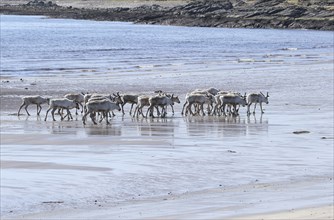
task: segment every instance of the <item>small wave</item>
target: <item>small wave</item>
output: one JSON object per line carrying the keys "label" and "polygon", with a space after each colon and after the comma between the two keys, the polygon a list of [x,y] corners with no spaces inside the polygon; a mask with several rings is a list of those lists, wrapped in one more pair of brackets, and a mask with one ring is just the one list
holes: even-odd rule
{"label": "small wave", "polygon": [[117,51],[121,51],[136,50],[133,48],[98,48],[94,49],[89,49],[73,50],[68,50],[64,52],[75,53],[81,52],[79,53],[86,52],[102,52]]}
{"label": "small wave", "polygon": [[298,50],[298,48],[296,48],[290,47],[292,48],[289,47],[287,48],[282,48],[281,50],[294,51]]}
{"label": "small wave", "polygon": [[26,72],[41,71],[48,71],[46,72],[51,71],[67,71],[72,70],[70,71],[76,70],[80,70],[83,68],[78,68],[74,67],[76,68],[39,68],[23,69],[18,71],[21,71]]}
{"label": "small wave", "polygon": [[133,67],[135,68],[152,68],[155,66],[152,64],[148,64],[146,65],[139,65]]}
{"label": "small wave", "polygon": [[250,58],[242,58],[238,59],[238,61],[239,63],[246,62],[252,63],[256,61],[255,60]]}

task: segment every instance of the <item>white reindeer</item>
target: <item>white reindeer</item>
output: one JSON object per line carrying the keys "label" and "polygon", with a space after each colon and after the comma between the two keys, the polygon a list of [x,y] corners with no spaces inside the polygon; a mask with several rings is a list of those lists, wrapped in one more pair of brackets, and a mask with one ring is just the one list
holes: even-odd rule
{"label": "white reindeer", "polygon": [[218,92],[220,92],[220,90],[212,87],[211,88],[205,89],[196,89],[191,93],[203,93],[201,94],[205,93],[208,93],[213,95],[217,95]]}
{"label": "white reindeer", "polygon": [[116,110],[120,111],[121,109],[119,106],[119,104],[112,102],[108,100],[97,100],[93,101],[89,101],[86,105],[87,112],[84,115],[82,119],[83,121],[84,126],[87,123],[85,123],[87,115],[90,114],[90,116],[94,124],[97,124],[95,120],[95,113],[99,112],[103,114],[103,119],[102,117],[101,122],[105,117],[107,125],[108,124],[110,124],[108,120],[108,113],[111,111]]}
{"label": "white reindeer", "polygon": [[115,97],[121,100],[121,106],[123,115],[125,114],[124,111],[124,105],[128,103],[131,104],[130,115],[132,114],[132,110],[135,103],[136,105],[138,102],[138,97],[139,95],[124,94],[120,95],[118,91],[117,94],[113,94]]}
{"label": "white reindeer", "polygon": [[215,95],[215,99],[216,103],[213,111],[213,115],[217,115],[220,116],[222,111],[221,112],[222,106],[221,97],[225,95],[227,95],[233,92],[225,91],[220,91]]}
{"label": "white reindeer", "polygon": [[[173,105],[170,105],[172,110],[172,114],[173,116],[175,112],[174,111],[174,107],[172,106],[176,103],[178,103],[179,105],[180,101],[180,100],[178,96],[174,96],[174,94],[171,95],[166,92],[164,92],[161,90],[157,90],[155,91],[154,92],[154,93],[158,93],[159,96],[166,96],[172,99],[173,103]],[[158,116],[160,113],[158,107],[156,107],[156,108],[158,112]],[[167,110],[167,105],[166,108]]]}
{"label": "white reindeer", "polygon": [[[186,100],[183,106],[183,108],[181,113],[183,116],[183,112],[186,116],[189,111],[192,115],[194,115],[196,114],[192,112],[191,107],[192,105],[196,104],[198,105],[198,109],[196,111],[197,114],[199,114],[201,110],[203,116],[205,116],[204,109],[203,109],[204,104],[212,105],[213,102],[215,102],[215,99],[213,95],[206,93],[207,94],[188,93],[186,96]],[[185,109],[185,113],[184,111]]]}
{"label": "white reindeer", "polygon": [[38,105],[37,106],[37,115],[39,115],[42,109],[41,104],[48,103],[49,103],[50,98],[45,98],[38,95],[36,96],[26,96],[22,98],[22,104],[19,108],[17,115],[19,116],[21,110],[24,105],[25,107],[25,109],[28,115],[29,116],[30,116],[29,111],[28,113],[27,107],[32,104]]}
{"label": "white reindeer", "polygon": [[259,103],[260,105],[261,113],[263,114],[264,112],[262,108],[262,104],[263,102],[267,104],[269,104],[268,97],[269,99],[269,95],[267,91],[266,97],[262,92],[258,93],[250,93],[247,97],[247,106],[248,104],[247,111],[248,116],[250,113],[250,107],[252,103],[254,103],[254,107],[253,114],[255,114],[256,104]]}
{"label": "white reindeer", "polygon": [[[84,103],[84,94],[80,93],[70,93],[65,95],[64,96],[64,97],[70,100],[72,100],[79,104],[82,110],[81,111],[82,114],[84,110],[82,103]],[[76,108],[76,115],[78,115],[77,110]]]}
{"label": "white reindeer", "polygon": [[54,117],[54,112],[58,109],[65,109],[67,110],[67,114],[63,117],[64,116],[61,116],[61,120],[62,120],[68,116],[68,120],[72,117],[70,112],[69,109],[76,108],[78,109],[79,107],[78,103],[75,102],[75,101],[67,99],[68,98],[61,98],[59,99],[52,99],[50,100],[50,104],[48,109],[46,113],[46,115],[44,121],[48,120],[47,119],[48,114],[51,109],[52,109],[51,113],[52,115],[53,121],[56,121]]}
{"label": "white reindeer", "polygon": [[86,105],[89,101],[98,100],[105,100],[105,99],[110,101],[114,101],[114,97],[111,96],[113,95],[107,94],[93,93],[89,93],[84,95],[84,110],[85,114],[87,112]]}
{"label": "white reindeer", "polygon": [[[213,103],[216,103],[216,99],[215,101],[214,96],[218,94],[220,91],[218,89],[212,88],[208,88],[210,89],[196,89],[193,91],[187,94],[200,94],[206,96],[210,97],[209,98],[206,102],[207,106],[207,110],[208,114],[213,113],[215,112],[211,110],[214,110]],[[199,114],[201,106],[197,103],[193,103],[197,113]],[[183,111],[182,109],[182,113],[183,115]],[[190,108],[191,110],[191,105]]]}
{"label": "white reindeer", "polygon": [[174,115],[174,106],[173,108],[174,103],[178,103],[179,105],[180,101],[180,100],[178,96],[174,96],[174,94],[171,95],[173,96],[167,95],[167,96],[171,98],[173,104],[170,105],[172,110],[172,115]]}
{"label": "white reindeer", "polygon": [[231,106],[230,113],[233,115],[238,115],[238,110],[237,106],[241,106],[240,105],[244,107],[247,105],[246,98],[246,93],[245,96],[240,96],[242,95],[235,93],[231,93],[233,94],[229,94],[221,96],[220,95],[220,99],[222,104],[222,110],[224,115],[226,115],[225,109],[227,105]]}
{"label": "white reindeer", "polygon": [[[167,105],[174,105],[173,98],[174,98],[173,94],[171,97],[158,95],[157,96],[153,96],[149,98],[149,104],[150,104],[148,109],[146,113],[146,117],[148,116],[148,112],[150,112],[150,114],[153,118],[154,117],[153,112],[154,107],[161,107],[162,109],[161,118],[165,117],[167,113],[166,109]],[[160,115],[159,113],[158,111],[158,115]]]}
{"label": "white reindeer", "polygon": [[143,107],[147,106],[149,107],[150,105],[149,100],[151,96],[143,95],[139,96],[138,97],[137,105],[134,111],[133,116],[134,117],[136,116],[138,119],[140,112],[144,118],[145,117],[143,113]]}

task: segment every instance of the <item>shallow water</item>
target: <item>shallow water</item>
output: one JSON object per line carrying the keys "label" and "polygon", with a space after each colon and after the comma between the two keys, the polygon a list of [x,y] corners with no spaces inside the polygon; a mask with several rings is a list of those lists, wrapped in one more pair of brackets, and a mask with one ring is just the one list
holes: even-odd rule
{"label": "shallow water", "polygon": [[1,69],[2,75],[40,76],[56,74],[63,71],[66,75],[80,73],[84,75],[93,73],[140,73],[153,72],[157,74],[169,74],[183,72],[206,71],[243,68],[249,64],[256,66],[279,66],[283,63],[301,63],[311,60],[332,60],[333,36],[332,32],[296,30],[283,31],[279,30],[203,28],[141,25],[134,25],[122,22],[108,22],[79,20],[47,19],[36,16],[13,16],[1,15],[1,55],[2,65]]}
{"label": "shallow water", "polygon": [[[44,121],[45,105],[40,118],[35,116],[35,107],[28,108],[32,116],[14,116],[20,103],[18,94],[1,93],[1,216],[67,207],[81,207],[93,204],[95,200],[102,204],[114,204],[118,202],[170,195],[177,195],[222,187],[231,187],[235,193],[228,195],[230,203],[239,203],[241,196],[245,202],[252,202],[252,195],[245,196],[238,186],[256,183],[270,183],[333,178],[333,32],[293,30],[220,29],[138,25],[127,23],[68,20],[20,16],[1,16],[1,75],[11,80],[0,85],[5,91],[22,91],[22,85],[27,86],[33,81],[38,85],[30,86],[28,92],[60,91],[58,95],[74,90],[91,89],[104,92],[117,90],[141,92],[161,88],[177,92],[183,102],[185,93],[195,88],[215,87],[244,92],[257,91],[270,91],[270,104],[265,106],[265,114],[245,115],[246,109],[240,109],[240,117],[181,117],[181,105],[175,105],[176,114],[165,119],[133,119],[127,114],[123,117],[117,112],[110,127],[102,124],[95,126],[89,121],[84,127],[79,115],[72,121]],[[325,190],[320,199],[314,199],[315,191],[309,192],[301,186],[301,192],[283,191],[282,195],[272,202],[283,201],[294,207],[332,202],[333,188],[324,181],[320,187]],[[313,197],[304,201],[292,199],[298,194]],[[252,208],[254,212],[263,210],[263,204]],[[296,135],[293,131],[309,131],[309,133]],[[13,97],[17,106],[11,105]]]}
{"label": "shallow water", "polygon": [[[61,201],[60,207],[85,205],[97,200],[102,204],[113,204],[117,202],[162,196],[172,193],[176,195],[206,189],[212,189],[222,187],[234,187],[258,182],[263,183],[271,183],[308,178],[331,177],[333,164],[333,137],[326,122],[330,114],[318,116],[283,116],[270,113],[259,118],[242,116],[238,118],[197,117],[189,118],[172,117],[167,119],[135,120],[118,116],[112,120],[112,126],[95,126],[91,124],[84,127],[81,120],[66,122],[46,122],[38,120],[34,117],[19,120],[16,127],[12,127],[11,120],[17,120],[17,116],[10,116],[2,120],[1,138],[2,142],[1,150],[2,166],[1,179],[2,201],[3,215],[9,211],[20,212],[49,208],[49,201]],[[291,122],[316,117],[317,122],[323,126],[318,127],[303,122],[301,126]],[[312,133],[298,135],[291,133],[302,128]],[[331,197],[322,198],[322,202],[330,202]],[[19,133],[20,139],[16,139]]]}

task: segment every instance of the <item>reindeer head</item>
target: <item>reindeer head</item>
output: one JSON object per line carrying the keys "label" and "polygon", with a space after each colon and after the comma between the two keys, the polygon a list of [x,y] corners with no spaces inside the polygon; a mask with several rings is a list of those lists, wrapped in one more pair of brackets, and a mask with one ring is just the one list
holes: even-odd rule
{"label": "reindeer head", "polygon": [[46,98],[46,102],[49,106],[50,104],[50,98]]}
{"label": "reindeer head", "polygon": [[262,101],[266,103],[267,104],[269,104],[269,101],[268,100],[269,96],[268,91],[266,97],[261,91],[260,93],[262,97]]}
{"label": "reindeer head", "polygon": [[178,103],[180,103],[179,97],[178,96],[174,96],[174,94],[172,94],[172,98],[171,98],[173,102]]}
{"label": "reindeer head", "polygon": [[119,93],[118,91],[117,94],[113,93],[114,98],[113,96],[111,100],[117,104],[121,104],[122,103],[122,99]]}

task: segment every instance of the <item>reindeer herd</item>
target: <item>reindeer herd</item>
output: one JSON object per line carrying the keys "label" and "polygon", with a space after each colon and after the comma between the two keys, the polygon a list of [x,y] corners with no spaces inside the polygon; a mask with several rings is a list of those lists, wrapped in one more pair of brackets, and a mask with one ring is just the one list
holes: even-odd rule
{"label": "reindeer herd", "polygon": [[[81,111],[83,124],[85,125],[89,114],[92,123],[97,124],[97,116],[100,123],[104,120],[109,124],[109,117],[115,116],[114,111],[122,111],[122,114],[125,115],[124,106],[131,103],[130,115],[137,118],[142,117],[146,118],[151,117],[166,117],[168,107],[171,107],[172,114],[174,115],[174,110],[173,105],[181,103],[179,97],[160,90],[148,95],[119,94],[119,92],[111,94],[96,94],[98,93],[88,94],[79,93],[71,94],[67,94],[62,98],[49,98],[38,96],[26,96],[22,98],[22,105],[20,106],[17,114],[20,115],[20,111],[24,107],[29,117],[30,115],[27,108],[32,104],[37,105],[37,115],[40,115],[42,103],[50,105],[46,112],[45,121],[47,120],[48,114],[51,110],[52,119],[56,122],[55,113],[57,110],[61,120],[68,118],[68,120],[73,119],[70,109],[76,109],[76,115],[81,108]],[[247,115],[251,114],[250,107],[254,104],[253,114],[255,114],[256,105],[259,103],[262,115],[263,112],[262,103],[268,104],[269,93],[265,95],[261,92],[259,93],[241,94],[237,92],[223,91],[213,88],[207,89],[197,89],[186,94],[185,99],[181,113],[182,115],[201,116],[209,115],[216,116],[225,116],[230,115],[235,116],[239,115],[239,108],[247,106]],[[63,113],[65,109],[66,114]],[[145,106],[146,112],[144,110]]]}

